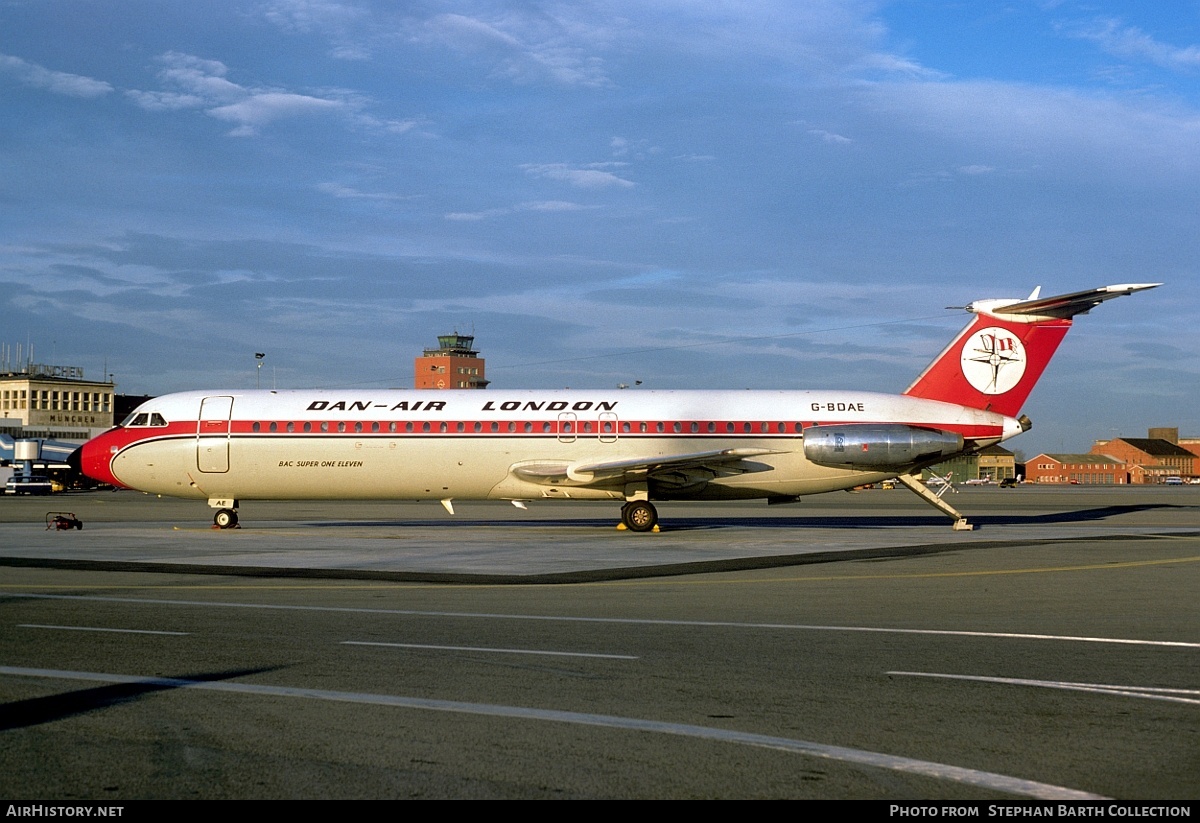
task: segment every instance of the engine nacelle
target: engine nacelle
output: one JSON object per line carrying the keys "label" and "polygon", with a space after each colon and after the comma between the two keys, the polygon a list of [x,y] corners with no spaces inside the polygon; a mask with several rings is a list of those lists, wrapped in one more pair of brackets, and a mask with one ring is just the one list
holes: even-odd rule
{"label": "engine nacelle", "polygon": [[898,424],[849,424],[815,426],[804,429],[804,450],[806,458],[813,463],[829,467],[859,469],[896,470],[915,464],[952,456],[961,452],[964,445],[963,437],[957,433]]}

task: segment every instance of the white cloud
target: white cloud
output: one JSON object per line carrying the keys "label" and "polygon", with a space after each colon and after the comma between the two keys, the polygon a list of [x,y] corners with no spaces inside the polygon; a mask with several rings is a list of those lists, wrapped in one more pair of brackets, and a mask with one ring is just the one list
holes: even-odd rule
{"label": "white cloud", "polygon": [[336,183],[324,183],[317,186],[318,190],[340,199],[358,199],[388,201],[410,199],[404,196],[395,194],[366,192]]}
{"label": "white cloud", "polygon": [[521,204],[520,209],[527,211],[552,212],[562,212],[583,210],[591,207],[568,201],[554,201],[534,201]]}
{"label": "white cloud", "polygon": [[131,90],[126,90],[125,95],[141,108],[151,111],[168,111],[199,107],[205,104],[205,99],[197,95],[172,92],[162,92]]}
{"label": "white cloud", "polygon": [[569,6],[552,10],[542,9],[534,13],[511,11],[492,21],[456,13],[438,14],[424,21],[414,29],[413,39],[418,42],[432,43],[448,47],[457,53],[477,56],[491,64],[493,76],[521,84],[548,82],[565,86],[602,87],[612,85],[606,73],[604,60],[593,52],[598,44],[594,42],[595,28],[570,17],[573,12]]}
{"label": "white cloud", "polygon": [[166,52],[156,60],[165,66],[156,75],[165,85],[178,87],[182,91],[154,91],[130,90],[125,93],[135,104],[147,110],[166,111],[188,108],[204,108],[207,114],[217,119],[236,124],[229,136],[254,136],[263,127],[277,120],[290,117],[327,113],[348,109],[347,101],[277,90],[242,86],[225,78],[229,68],[222,62],[177,52]]}
{"label": "white cloud", "polygon": [[237,103],[208,109],[206,113],[213,117],[239,125],[230,134],[234,136],[251,136],[257,133],[259,128],[279,119],[309,114],[330,112],[342,108],[343,104],[337,101],[284,92],[266,92],[254,94]]}
{"label": "white cloud", "polygon": [[851,139],[839,134],[820,129],[808,129],[809,134],[819,138],[826,143],[835,144],[841,144],[852,143]]}
{"label": "white cloud", "polygon": [[545,212],[550,213],[571,212],[597,208],[593,206],[589,206],[567,201],[549,200],[551,201],[527,201],[511,207],[497,208],[474,212],[455,212],[444,215],[445,220],[464,222],[472,222],[481,221],[489,218],[508,215],[523,212]]}
{"label": "white cloud", "polygon": [[31,87],[44,89],[56,94],[85,98],[96,98],[112,92],[114,87],[107,82],[79,75],[50,70],[17,57],[0,53],[0,71],[4,71],[16,77],[23,83]]}
{"label": "white cloud", "polygon": [[553,164],[525,164],[520,167],[533,176],[565,182],[576,187],[592,189],[614,187],[628,188],[635,186],[633,182],[597,167],[576,168],[566,164],[557,163]]}
{"label": "white cloud", "polygon": [[944,82],[936,83],[881,83],[863,87],[862,93],[876,116],[914,131],[947,140],[974,153],[1006,158],[1008,163],[1024,167],[1033,162],[1047,174],[1059,176],[1069,171],[1102,168],[1107,177],[1117,176],[1143,184],[1150,181],[1177,181],[1200,171],[1200,158],[1195,149],[1200,136],[1200,115],[1193,110],[1092,95],[1066,89],[994,82]]}
{"label": "white cloud", "polygon": [[1176,70],[1189,70],[1200,69],[1200,46],[1175,46],[1163,43],[1136,27],[1124,25],[1117,19],[1100,19],[1084,25],[1075,26],[1070,32],[1072,36],[1097,43],[1102,49],[1118,57],[1148,61],[1161,67]]}

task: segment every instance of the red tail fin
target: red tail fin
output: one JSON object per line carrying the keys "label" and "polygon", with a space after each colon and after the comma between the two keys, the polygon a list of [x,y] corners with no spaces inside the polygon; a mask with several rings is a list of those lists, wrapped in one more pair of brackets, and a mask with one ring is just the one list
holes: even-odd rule
{"label": "red tail fin", "polygon": [[1047,298],[1036,298],[1037,291],[1029,300],[978,300],[965,308],[977,316],[930,365],[904,393],[909,396],[939,400],[1014,416],[1018,413],[1072,324],[1071,317],[1086,312],[1103,301],[1162,284],[1125,284]]}

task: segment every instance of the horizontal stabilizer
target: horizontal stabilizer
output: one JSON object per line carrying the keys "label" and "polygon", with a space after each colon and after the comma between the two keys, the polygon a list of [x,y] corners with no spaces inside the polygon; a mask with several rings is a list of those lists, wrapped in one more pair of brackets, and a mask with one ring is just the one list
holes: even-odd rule
{"label": "horizontal stabilizer", "polygon": [[1043,298],[1030,299],[998,307],[989,306],[984,309],[990,315],[1031,315],[1067,319],[1083,313],[1105,301],[1162,285],[1160,282],[1146,284],[1127,284],[1113,285],[1067,294]]}

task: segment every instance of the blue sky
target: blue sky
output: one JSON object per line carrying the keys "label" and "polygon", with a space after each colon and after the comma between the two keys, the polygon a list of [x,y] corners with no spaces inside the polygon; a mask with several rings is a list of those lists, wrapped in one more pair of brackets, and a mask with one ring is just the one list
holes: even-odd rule
{"label": "blue sky", "polygon": [[474,332],[495,388],[604,388],[641,379],[646,388],[848,388],[900,392],[967,319],[943,308],[981,298],[1072,291],[1110,283],[1164,281],[1165,288],[1106,304],[1080,320],[1026,406],[1035,428],[1012,445],[1026,451],[1085,451],[1093,437],[1144,436],[1147,425],[1174,425],[1200,436],[1200,288],[1200,3],[1030,2],[421,2],[0,0],[0,343],[36,346],[36,360],[114,373],[121,392],[254,387],[256,352],[266,352],[262,377],[280,387],[410,387],[413,356],[446,331]]}

